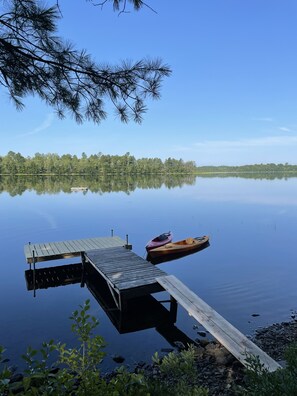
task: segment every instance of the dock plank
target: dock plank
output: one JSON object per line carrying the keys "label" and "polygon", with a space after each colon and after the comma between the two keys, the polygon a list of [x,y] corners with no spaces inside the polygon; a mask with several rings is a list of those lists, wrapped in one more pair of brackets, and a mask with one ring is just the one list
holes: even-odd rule
{"label": "dock plank", "polygon": [[31,244],[26,244],[24,247],[25,258],[26,257],[31,257],[32,255]]}
{"label": "dock plank", "polygon": [[107,274],[105,273],[109,278],[116,286],[121,283],[133,281],[138,281],[138,279],[141,283],[144,278],[146,278],[147,279],[151,277],[155,279],[156,275],[155,272],[153,275],[149,268],[145,271],[137,272],[132,273],[132,272],[127,273],[122,271],[116,272],[117,273]]}
{"label": "dock plank", "polygon": [[63,258],[76,257],[80,255],[83,251],[89,250],[100,249],[108,247],[117,247],[126,245],[124,240],[117,236],[113,236],[111,237],[103,237],[89,238],[78,240],[72,240],[52,242],[34,243],[29,243],[24,246],[24,251],[27,263],[33,263],[33,250],[35,255],[35,262],[45,261]]}
{"label": "dock plank", "polygon": [[85,252],[85,257],[113,288],[118,294],[128,289],[143,287],[147,285],[158,285],[155,277],[165,275],[165,272],[161,270],[149,262],[145,260],[133,252],[122,247],[113,247],[115,248],[110,248],[88,251]]}
{"label": "dock plank", "polygon": [[133,280],[117,283],[116,284],[117,289],[121,291],[129,289],[130,290],[131,289],[140,287],[154,284],[158,284],[158,282],[156,282],[156,276],[151,276],[149,277],[145,277],[147,278]]}
{"label": "dock plank", "polygon": [[[90,249],[98,249],[98,243],[92,239],[90,239],[92,238],[88,239],[88,243],[90,247]],[[105,244],[104,241],[101,241],[100,245],[99,243],[99,248],[105,248]]]}
{"label": "dock plank", "polygon": [[35,257],[39,257],[44,255],[44,252],[42,250],[42,246],[40,245],[35,244],[31,244],[32,254],[33,257],[33,250],[34,252]]}
{"label": "dock plank", "polygon": [[110,247],[106,239],[105,240],[101,239],[103,240],[99,243],[98,242],[95,238],[90,238],[89,241],[93,243],[94,249],[102,248],[106,248]]}
{"label": "dock plank", "polygon": [[51,243],[48,243],[55,255],[61,254],[60,253],[56,245]]}
{"label": "dock plank", "polygon": [[63,243],[65,247],[65,253],[68,253],[81,251],[82,248],[78,246],[78,242],[77,244],[74,242],[70,240],[68,241],[64,241]]}
{"label": "dock plank", "polygon": [[258,356],[262,364],[271,372],[281,368],[281,366],[225,319],[174,276],[172,275],[168,275],[157,278],[158,283],[182,306],[201,324],[231,353],[244,365],[247,365],[246,359],[247,355],[251,355]]}

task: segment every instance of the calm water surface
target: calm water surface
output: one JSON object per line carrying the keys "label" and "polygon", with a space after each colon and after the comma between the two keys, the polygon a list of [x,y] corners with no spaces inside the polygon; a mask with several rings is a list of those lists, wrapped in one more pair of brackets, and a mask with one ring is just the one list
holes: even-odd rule
{"label": "calm water surface", "polygon": [[[7,348],[6,356],[14,363],[22,367],[20,356],[28,345],[38,348],[41,342],[52,338],[73,345],[74,338],[70,330],[70,314],[87,299],[91,299],[91,313],[99,319],[100,325],[97,331],[106,339],[108,356],[103,364],[104,370],[113,367],[112,353],[124,355],[127,365],[142,360],[148,361],[155,351],[172,346],[154,327],[124,334],[119,332],[87,287],[81,288],[79,283],[60,287],[37,290],[35,299],[32,291],[26,290],[25,271],[27,267],[22,247],[29,242],[43,242],[103,236],[109,236],[111,231],[124,239],[127,234],[135,252],[145,258],[145,244],[152,237],[164,231],[173,230],[175,241],[189,236],[210,235],[210,246],[202,251],[175,261],[159,264],[160,268],[169,274],[173,274],[246,335],[251,334],[256,328],[289,319],[297,309],[297,273],[296,269],[297,221],[297,178],[279,180],[231,178],[198,178],[190,184],[181,184],[175,187],[162,184],[151,188],[134,187],[129,191],[106,192],[92,187],[87,193],[71,193],[58,188],[54,192],[23,188],[23,192],[2,187],[0,198],[1,240],[0,309],[1,314],[0,343]],[[196,322],[179,306],[176,327],[192,339],[197,338],[197,329],[192,327]],[[168,297],[164,292],[153,296],[160,300]],[[45,263],[41,266],[65,264],[64,261]]]}

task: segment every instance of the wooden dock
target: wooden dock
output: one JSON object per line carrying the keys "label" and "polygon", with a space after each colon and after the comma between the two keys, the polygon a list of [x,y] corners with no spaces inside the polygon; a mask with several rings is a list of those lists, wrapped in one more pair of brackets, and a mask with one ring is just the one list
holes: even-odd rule
{"label": "wooden dock", "polygon": [[[243,364],[247,365],[246,358],[250,355],[258,356],[262,364],[271,372],[282,367],[226,320],[175,277],[166,273],[128,249],[128,242],[116,236],[106,237],[43,243],[26,244],[24,249],[27,262],[31,265],[28,274],[28,285],[32,284],[33,289],[44,287],[48,284],[53,285],[58,277],[60,283],[64,284],[72,279],[73,283],[77,281],[77,274],[73,276],[64,275],[58,276],[47,269],[45,273],[49,280],[43,284],[38,280],[35,266],[36,262],[80,256],[82,260],[82,270],[81,285],[84,285],[84,274],[88,266],[92,267],[105,282],[118,309],[122,311],[125,307],[128,299],[146,295],[165,290],[169,292],[172,302],[171,314],[176,315],[175,309],[176,302],[182,306],[200,323],[231,353]],[[33,271],[30,269],[33,262]]]}
{"label": "wooden dock", "polygon": [[193,317],[223,345],[231,353],[244,365],[247,366],[246,358],[250,355],[258,356],[263,366],[271,372],[282,367],[244,335],[220,315],[212,308],[188,288],[179,280],[174,275],[170,275],[157,278],[158,283],[182,306],[187,310],[189,314]]}
{"label": "wooden dock", "polygon": [[84,239],[76,240],[69,240],[57,242],[33,243],[29,243],[24,246],[24,251],[26,259],[29,264],[38,262],[61,259],[66,258],[70,258],[80,256],[84,252],[88,250],[101,249],[123,246],[126,244],[126,241],[117,236],[110,237],[101,237]]}
{"label": "wooden dock", "polygon": [[83,261],[91,264],[97,270],[107,283],[112,293],[118,307],[121,309],[126,299],[142,295],[153,293],[164,290],[156,280],[157,277],[166,275],[166,273],[133,252],[123,247],[115,247],[113,248],[102,249],[87,251],[83,256]]}

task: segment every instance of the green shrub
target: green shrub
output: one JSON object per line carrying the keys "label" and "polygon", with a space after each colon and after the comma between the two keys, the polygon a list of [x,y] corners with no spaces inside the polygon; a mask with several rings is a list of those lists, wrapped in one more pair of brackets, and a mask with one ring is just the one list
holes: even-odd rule
{"label": "green shrub", "polygon": [[[56,343],[52,340],[44,343],[39,351],[28,347],[26,353],[22,356],[27,365],[22,382],[11,384],[10,380],[12,373],[6,364],[0,373],[0,395],[11,395],[16,394],[30,396],[61,396],[65,395],[78,396],[164,396],[168,395],[199,396],[204,396],[208,394],[207,390],[196,385],[197,375],[195,368],[195,359],[193,346],[179,354],[171,353],[161,360],[156,353],[153,359],[160,373],[159,378],[151,377],[144,372],[136,373],[129,373],[125,367],[120,367],[109,382],[100,375],[100,365],[105,355],[102,350],[106,344],[101,336],[93,335],[93,330],[98,326],[98,321],[89,315],[90,301],[88,300],[80,307],[80,311],[75,311],[70,318],[72,322],[72,330],[76,335],[80,346],[73,348],[69,348],[63,343]],[[0,360],[5,349],[0,346]],[[49,364],[52,360],[55,364]]]}
{"label": "green shrub", "polygon": [[286,350],[285,357],[287,363],[285,368],[279,369],[274,372],[269,372],[260,362],[258,358],[251,356],[247,358],[248,365],[247,374],[247,380],[245,389],[241,389],[241,395],[258,396],[290,396],[297,395],[297,344],[293,344]]}

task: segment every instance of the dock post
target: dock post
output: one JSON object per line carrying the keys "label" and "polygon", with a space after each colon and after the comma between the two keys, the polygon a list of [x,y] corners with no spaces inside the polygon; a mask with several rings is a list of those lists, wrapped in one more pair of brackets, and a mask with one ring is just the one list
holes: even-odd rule
{"label": "dock post", "polygon": [[111,237],[115,236],[114,235],[114,231],[115,230],[111,229]]}
{"label": "dock post", "polygon": [[[31,263],[30,261],[30,265],[29,269],[31,270],[32,266],[31,267]],[[31,245],[31,242],[28,242],[29,245]]]}
{"label": "dock post", "polygon": [[36,273],[35,268],[36,270],[35,265],[35,252],[33,249],[32,253],[33,263],[33,294],[35,298],[36,296]]}
{"label": "dock post", "polygon": [[80,286],[83,288],[85,284],[85,267],[86,263],[85,259],[84,252],[81,252],[82,267],[82,271],[81,282]]}
{"label": "dock post", "polygon": [[126,243],[125,248],[131,250],[132,249],[132,245],[129,245],[128,238],[128,234],[126,234]]}
{"label": "dock post", "polygon": [[171,296],[170,297],[170,313],[171,317],[175,320],[173,321],[176,322],[177,315],[177,311],[178,305],[176,299]]}

